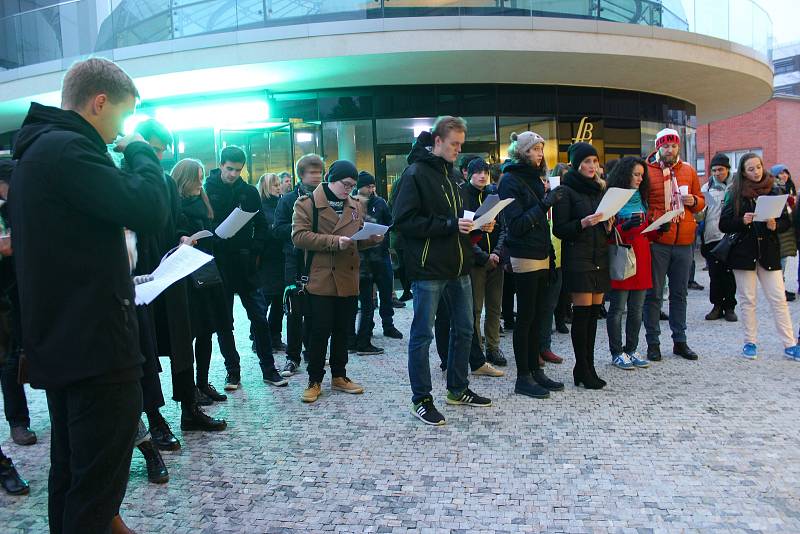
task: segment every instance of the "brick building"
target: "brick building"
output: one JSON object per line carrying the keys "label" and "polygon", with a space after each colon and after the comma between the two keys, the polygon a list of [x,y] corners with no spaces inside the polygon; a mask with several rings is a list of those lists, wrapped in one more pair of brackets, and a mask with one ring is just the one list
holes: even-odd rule
{"label": "brick building", "polygon": [[714,154],[724,151],[730,158],[734,167],[743,154],[750,151],[760,154],[768,167],[778,163],[785,164],[791,171],[796,184],[800,186],[800,42],[775,49],[773,53],[773,65],[775,72],[775,94],[770,100],[752,111],[727,119],[699,126],[697,130],[697,162],[698,172],[708,176],[710,161]]}

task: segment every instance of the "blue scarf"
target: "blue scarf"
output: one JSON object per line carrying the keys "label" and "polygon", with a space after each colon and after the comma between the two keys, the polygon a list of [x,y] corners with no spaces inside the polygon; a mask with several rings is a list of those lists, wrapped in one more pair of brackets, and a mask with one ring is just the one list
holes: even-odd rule
{"label": "blue scarf", "polygon": [[620,210],[617,215],[617,218],[624,219],[630,218],[634,213],[645,213],[646,210],[641,197],[640,191],[637,189],[636,191],[629,200]]}

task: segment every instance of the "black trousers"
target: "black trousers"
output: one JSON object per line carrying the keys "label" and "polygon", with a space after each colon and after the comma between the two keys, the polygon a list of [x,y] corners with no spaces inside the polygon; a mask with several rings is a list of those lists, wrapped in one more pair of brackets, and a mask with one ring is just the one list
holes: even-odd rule
{"label": "black trousers", "polygon": [[515,298],[516,290],[514,274],[504,270],[503,290],[501,315],[504,322],[513,323],[515,319]]}
{"label": "black trousers", "polygon": [[17,287],[14,283],[9,289],[7,293],[9,307],[10,331],[9,349],[6,354],[4,363],[0,372],[0,379],[4,404],[5,417],[11,427],[19,426],[30,427],[30,420],[26,397],[23,385],[19,383],[18,377],[19,373],[19,361],[22,349],[21,344],[22,336]]}
{"label": "black trousers", "polygon": [[396,275],[401,284],[404,293],[410,292],[411,286],[411,282],[406,273],[405,262],[405,258],[403,249],[396,249],[396,251],[398,262],[398,267],[396,271]]}
{"label": "black trousers", "polygon": [[513,342],[514,354],[519,377],[532,373],[539,367],[539,335],[542,321],[551,320],[547,316],[547,308],[549,276],[549,271],[545,270],[514,274],[518,300],[517,322],[513,334]]}
{"label": "black trousers", "polygon": [[554,318],[557,323],[565,323],[568,316],[571,302],[571,296],[564,283],[562,283],[558,299],[558,302],[554,311]]}
{"label": "black trousers", "polygon": [[51,534],[109,534],[111,521],[118,512],[126,491],[134,440],[142,408],[142,393],[139,380],[125,383],[69,386],[65,388],[46,391],[51,423],[51,461],[48,490],[48,514]]}
{"label": "black trousers", "polygon": [[287,348],[286,353],[288,359],[299,365],[301,361],[301,352],[303,346],[309,347],[308,338],[308,321],[306,321],[306,315],[308,308],[308,294],[299,295],[293,292],[289,294],[290,306],[290,312],[287,316]]}
{"label": "black trousers", "polygon": [[154,316],[149,306],[136,306],[139,329],[139,337],[140,349],[145,359],[143,366],[143,375],[141,379],[143,406],[143,411],[150,412],[165,405],[160,379],[161,368],[157,353],[157,345]]}
{"label": "black trousers", "polygon": [[356,296],[350,297],[319,296],[308,294],[308,302],[310,311],[309,322],[309,344],[308,351],[309,355],[308,366],[309,382],[321,382],[324,376],[325,357],[330,339],[330,360],[331,376],[336,377],[345,377],[348,360],[348,338],[352,325],[357,300]]}
{"label": "black trousers", "polygon": [[[447,365],[449,353],[450,314],[449,309],[443,296],[439,302],[436,313],[434,323],[434,335],[437,352],[441,361],[440,368],[445,369]],[[486,362],[486,357],[481,345],[481,341],[475,332],[473,332],[469,360],[470,368],[473,372],[483,366]]]}
{"label": "black trousers", "polygon": [[735,278],[732,272],[726,265],[715,258],[710,252],[720,241],[718,241],[701,245],[701,254],[707,260],[710,283],[710,302],[725,309],[734,309],[737,303],[735,296],[736,292],[736,285]]}

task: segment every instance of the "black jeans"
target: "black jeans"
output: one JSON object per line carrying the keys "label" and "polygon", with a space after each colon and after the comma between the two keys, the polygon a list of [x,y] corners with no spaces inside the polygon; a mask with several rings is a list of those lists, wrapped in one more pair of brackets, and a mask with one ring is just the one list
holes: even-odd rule
{"label": "black jeans", "polygon": [[324,376],[325,357],[330,339],[330,358],[331,376],[336,377],[346,377],[346,366],[348,362],[348,335],[352,325],[352,320],[356,304],[356,297],[345,297],[319,296],[308,294],[308,302],[310,311],[309,342],[308,351],[309,355],[308,366],[309,382],[321,382]]}
{"label": "black jeans", "polygon": [[515,319],[515,298],[516,290],[514,274],[504,270],[503,292],[502,301],[502,308],[501,315],[504,322],[509,323],[514,323]]}
{"label": "black jeans", "polygon": [[408,278],[406,274],[405,263],[405,257],[403,249],[396,249],[396,251],[398,262],[397,277],[401,283],[402,288],[404,293],[410,292],[411,286],[411,282]]}
{"label": "black jeans", "polygon": [[14,283],[7,292],[9,307],[10,330],[9,349],[6,355],[6,359],[0,372],[0,380],[4,402],[4,408],[6,419],[11,427],[19,426],[30,427],[30,420],[26,397],[23,385],[19,383],[18,377],[19,371],[19,361],[22,349],[21,344],[22,336],[17,287]]}
{"label": "black jeans", "polygon": [[269,309],[268,319],[271,338],[273,345],[281,342],[283,317],[283,294],[271,295],[265,295],[265,301]]}
{"label": "black jeans", "polygon": [[393,287],[393,276],[390,258],[386,255],[381,261],[369,262],[361,267],[359,293],[360,317],[357,335],[357,344],[367,344],[371,339],[374,326],[374,316],[373,285],[377,285],[379,298],[379,313],[382,320],[382,327],[385,329],[393,326],[393,320],[394,310],[392,305]]}
{"label": "black jeans", "polygon": [[301,295],[291,292],[289,295],[289,300],[290,312],[287,316],[286,320],[287,326],[287,359],[299,365],[301,361],[301,353],[303,346],[309,348],[308,335],[308,322],[306,319],[306,315],[308,308],[308,294]]}
{"label": "black jeans", "polygon": [[51,534],[109,533],[111,520],[118,512],[126,491],[134,441],[142,408],[142,393],[139,381],[111,384],[72,385],[62,389],[46,391],[51,423],[51,461],[48,490],[48,513]]}
{"label": "black jeans", "polygon": [[735,296],[736,292],[736,282],[732,271],[723,263],[718,260],[709,252],[720,242],[715,240],[715,242],[703,244],[701,248],[701,253],[707,260],[710,283],[710,302],[714,305],[722,307],[724,309],[734,309],[737,303]]}
{"label": "black jeans", "polygon": [[527,375],[539,368],[539,335],[542,321],[548,320],[547,308],[549,273],[547,269],[523,273],[514,273],[518,303],[517,321],[513,334],[513,342],[514,354],[519,377]]}
{"label": "black jeans", "polygon": [[[264,296],[259,289],[252,289],[247,291],[240,291],[236,292],[239,296],[242,304],[246,311],[251,327],[251,331],[254,335],[256,350],[263,375],[275,367],[271,341],[270,327],[267,317],[267,305]],[[234,360],[234,354],[229,354],[225,361],[226,369],[230,372],[240,373],[240,363],[238,359],[238,352]],[[234,291],[226,286],[225,288],[228,307],[232,315],[234,298]]]}

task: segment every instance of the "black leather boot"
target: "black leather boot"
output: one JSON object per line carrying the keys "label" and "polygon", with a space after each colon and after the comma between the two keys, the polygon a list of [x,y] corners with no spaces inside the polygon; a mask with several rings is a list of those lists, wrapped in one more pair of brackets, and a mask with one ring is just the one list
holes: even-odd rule
{"label": "black leather boot", "polygon": [[592,305],[592,315],[590,316],[589,331],[587,339],[588,343],[587,352],[587,362],[590,371],[595,380],[605,386],[607,383],[597,375],[595,364],[595,346],[597,331],[597,323],[603,312],[605,310],[604,305]]}
{"label": "black leather boot", "polygon": [[29,493],[30,489],[27,481],[20,476],[10,458],[0,455],[0,483],[7,493],[14,495],[24,495]]}
{"label": "black leather boot", "polygon": [[156,447],[160,450],[167,451],[172,451],[179,450],[181,446],[180,442],[172,432],[166,421],[162,419],[155,425],[150,427],[149,431],[151,435],[151,440]]}
{"label": "black leather boot", "polygon": [[605,384],[599,381],[594,375],[589,366],[588,355],[590,324],[592,313],[591,306],[573,306],[573,319],[571,331],[572,340],[576,361],[573,371],[574,384],[577,386],[583,384],[586,389],[602,389]]}
{"label": "black leather boot", "polygon": [[564,384],[560,382],[555,381],[546,376],[544,372],[541,368],[537,368],[532,372],[532,376],[535,382],[546,389],[550,391],[560,391],[564,390]]}
{"label": "black leather boot", "polygon": [[221,431],[226,429],[227,425],[226,420],[212,418],[203,412],[197,403],[187,403],[182,403],[181,430],[186,431]]}
{"label": "black leather boot", "polygon": [[148,479],[151,483],[159,484],[163,484],[169,481],[169,473],[158,450],[154,445],[150,439],[139,444],[137,447],[144,457],[146,464]]}

